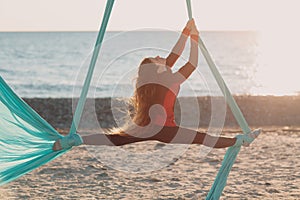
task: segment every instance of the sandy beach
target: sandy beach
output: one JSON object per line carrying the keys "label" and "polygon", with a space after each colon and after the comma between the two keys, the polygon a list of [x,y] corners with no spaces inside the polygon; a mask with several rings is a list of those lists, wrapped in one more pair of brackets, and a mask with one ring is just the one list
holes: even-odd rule
{"label": "sandy beach", "polygon": [[[154,171],[136,173],[120,171],[95,158],[93,151],[83,146],[74,148],[66,154],[20,178],[0,188],[0,199],[205,199],[223,159],[226,149],[213,149],[207,155],[203,156],[203,147],[199,145],[189,145],[178,157],[174,157],[166,166],[160,169],[153,167]],[[264,131],[256,141],[248,148],[243,147],[233,167],[221,199],[300,199],[300,96],[286,97],[252,97],[242,96],[237,97],[237,101],[246,117],[251,128],[262,127]],[[60,132],[67,133],[72,115],[72,99],[24,99]],[[109,99],[97,99],[95,105],[98,121],[104,129],[114,125],[112,118]],[[124,151],[139,152],[154,152],[166,147],[165,144],[150,141],[119,147],[112,147],[104,149],[109,154],[117,148]],[[230,112],[227,112],[223,134],[227,136],[234,136],[240,132]],[[204,118],[199,125],[199,129],[206,130],[208,124],[205,120],[209,115],[209,97],[200,97],[201,112],[208,113],[200,116]],[[89,131],[96,132],[99,124],[83,123],[82,130],[94,125]],[[92,105],[88,103],[83,116],[86,121],[90,121],[84,117],[91,115]],[[135,157],[130,157],[131,162],[138,162]]]}

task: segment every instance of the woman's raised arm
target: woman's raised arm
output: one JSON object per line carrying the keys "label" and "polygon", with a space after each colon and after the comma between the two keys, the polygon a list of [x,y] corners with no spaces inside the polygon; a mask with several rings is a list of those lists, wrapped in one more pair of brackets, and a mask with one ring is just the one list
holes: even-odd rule
{"label": "woman's raised arm", "polygon": [[175,63],[182,53],[184,49],[188,37],[189,37],[191,29],[192,24],[194,24],[194,20],[193,19],[188,21],[179,38],[177,42],[173,48],[171,52],[166,59],[166,65],[170,67],[170,68],[174,66]]}
{"label": "woman's raised arm", "polygon": [[179,73],[184,76],[185,79],[187,79],[195,69],[197,67],[198,63],[198,49],[199,33],[195,25],[193,25],[191,29],[190,35],[190,39],[191,43],[189,61],[182,67],[178,70]]}

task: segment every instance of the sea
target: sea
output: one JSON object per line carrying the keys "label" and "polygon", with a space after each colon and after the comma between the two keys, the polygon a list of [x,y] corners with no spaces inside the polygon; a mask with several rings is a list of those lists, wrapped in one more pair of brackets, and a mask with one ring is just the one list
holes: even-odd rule
{"label": "sea", "polygon": [[[97,36],[97,32],[0,32],[0,75],[13,89],[20,97],[35,98],[67,98],[79,96],[89,65]],[[260,33],[253,31],[203,31],[200,35],[217,66],[230,91],[235,95],[299,95],[300,85],[294,82],[292,73],[288,76],[282,76],[289,70],[284,66],[275,66],[276,54],[270,54],[272,46],[268,47]],[[178,38],[181,32],[166,30],[135,30],[133,31],[108,31],[105,35],[93,74],[93,77],[89,91],[88,96],[97,98],[110,97],[128,97],[133,94],[136,76],[139,64],[143,58],[159,56],[167,57]],[[182,85],[179,96],[218,96],[222,94],[203,56],[200,54],[198,67],[189,79]],[[173,69],[174,72],[187,62],[189,55],[189,40],[184,51]]]}

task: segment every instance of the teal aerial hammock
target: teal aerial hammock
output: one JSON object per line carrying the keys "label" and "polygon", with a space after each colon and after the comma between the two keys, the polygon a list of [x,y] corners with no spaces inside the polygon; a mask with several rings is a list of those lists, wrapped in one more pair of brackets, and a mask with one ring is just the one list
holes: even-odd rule
{"label": "teal aerial hammock", "polygon": [[[42,118],[29,106],[20,98],[10,88],[0,76],[0,159],[0,185],[7,183],[25,174],[46,163],[67,152],[71,148],[60,151],[53,151],[52,148],[54,142],[59,139],[64,138],[55,129]],[[76,133],[86,99],[87,94],[96,62],[101,46],[114,2],[114,0],[108,0],[106,6],[103,19],[94,49],[89,68],[79,100],[75,112],[70,130],[70,135]]]}
{"label": "teal aerial hammock", "polygon": [[[0,143],[0,185],[7,183],[21,176],[67,152],[70,148],[65,150],[57,151],[52,151],[52,146],[55,141],[63,137],[20,98],[17,96],[1,77],[0,78]],[[107,0],[106,8],[89,67],[89,68],[78,103],[75,112],[70,130],[69,135],[75,134],[78,127],[93,73],[96,62],[101,46],[114,2],[114,0]],[[238,123],[241,127],[244,133],[247,134],[251,132],[246,121],[219,72],[201,38],[199,38],[199,46],[220,88]],[[227,178],[233,164],[240,150],[240,146],[233,146],[228,149],[226,153],[221,167],[213,185],[206,199],[219,199],[220,196],[226,184]],[[192,17],[191,0],[186,0],[190,20]]]}

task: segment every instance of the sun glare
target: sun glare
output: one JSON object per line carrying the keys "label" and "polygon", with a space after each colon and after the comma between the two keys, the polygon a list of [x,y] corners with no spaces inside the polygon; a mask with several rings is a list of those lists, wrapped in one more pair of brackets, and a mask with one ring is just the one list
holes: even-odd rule
{"label": "sun glare", "polygon": [[255,79],[255,81],[259,86],[257,93],[269,94],[278,95],[294,95],[300,92],[299,76],[300,72],[299,47],[299,35],[296,30],[291,31],[286,29],[280,30],[267,29],[261,31],[259,35],[257,47],[257,69]]}

